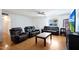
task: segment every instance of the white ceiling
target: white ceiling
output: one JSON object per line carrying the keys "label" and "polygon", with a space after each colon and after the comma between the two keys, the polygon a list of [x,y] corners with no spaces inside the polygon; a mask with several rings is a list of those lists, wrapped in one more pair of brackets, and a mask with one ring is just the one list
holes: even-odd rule
{"label": "white ceiling", "polygon": [[[3,9],[2,12],[10,14],[11,13],[20,14],[29,16],[33,17],[40,16],[49,16],[62,15],[68,14],[73,10],[71,9]],[[38,14],[38,12],[39,12],[44,12],[45,14],[46,15]]]}

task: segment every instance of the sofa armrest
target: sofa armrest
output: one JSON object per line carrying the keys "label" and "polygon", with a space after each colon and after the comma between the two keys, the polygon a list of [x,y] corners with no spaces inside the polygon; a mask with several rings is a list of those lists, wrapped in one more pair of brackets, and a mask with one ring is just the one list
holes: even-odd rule
{"label": "sofa armrest", "polygon": [[41,29],[41,32],[45,31],[43,30],[45,29]]}
{"label": "sofa armrest", "polygon": [[39,31],[41,30],[38,29],[34,29],[36,30],[32,30],[32,32]]}
{"label": "sofa armrest", "polygon": [[25,34],[27,33],[23,32],[18,35],[21,35]]}
{"label": "sofa armrest", "polygon": [[59,32],[59,29],[56,29],[57,32]]}
{"label": "sofa armrest", "polygon": [[39,29],[35,29],[35,31],[39,31]]}
{"label": "sofa armrest", "polygon": [[24,32],[20,33],[23,34],[27,34]]}

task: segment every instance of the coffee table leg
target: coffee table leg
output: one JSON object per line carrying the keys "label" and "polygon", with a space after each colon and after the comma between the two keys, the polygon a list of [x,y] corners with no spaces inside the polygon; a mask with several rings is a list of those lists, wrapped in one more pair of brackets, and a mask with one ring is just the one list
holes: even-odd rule
{"label": "coffee table leg", "polygon": [[37,43],[37,37],[35,37],[36,41],[36,45]]}
{"label": "coffee table leg", "polygon": [[44,46],[46,46],[46,39],[44,39]]}

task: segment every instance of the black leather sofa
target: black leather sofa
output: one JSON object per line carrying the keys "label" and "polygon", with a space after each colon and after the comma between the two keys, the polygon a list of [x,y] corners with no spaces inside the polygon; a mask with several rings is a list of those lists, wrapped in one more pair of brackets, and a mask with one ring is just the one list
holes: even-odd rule
{"label": "black leather sofa", "polygon": [[16,27],[18,28],[12,28],[10,29],[10,33],[11,39],[13,43],[18,43],[23,41],[27,39],[28,37],[28,32],[26,33],[23,32],[21,27]]}
{"label": "black leather sofa", "polygon": [[44,29],[40,30],[43,32],[49,32],[54,35],[59,35],[59,27],[54,27],[48,26],[44,26]]}
{"label": "black leather sofa", "polygon": [[35,29],[35,27],[33,26],[28,26],[24,28],[25,32],[29,32],[29,37],[32,37],[40,33],[40,30],[39,29]]}
{"label": "black leather sofa", "polygon": [[79,33],[75,33],[77,32],[73,33],[68,33],[67,36],[66,40],[67,38],[67,48],[70,50],[79,50]]}

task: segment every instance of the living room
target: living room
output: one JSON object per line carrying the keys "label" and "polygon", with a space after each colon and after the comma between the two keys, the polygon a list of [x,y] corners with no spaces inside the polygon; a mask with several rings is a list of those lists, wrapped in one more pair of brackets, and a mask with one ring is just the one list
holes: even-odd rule
{"label": "living room", "polygon": [[[3,25],[3,49],[7,49],[18,50],[63,50],[68,49],[66,39],[66,30],[68,29],[69,29],[69,26],[67,26],[67,29],[65,27],[65,21],[63,20],[68,20],[70,16],[71,12],[72,13],[74,9],[2,9]],[[30,27],[31,25],[34,29],[38,29],[39,33],[37,34],[43,33],[41,32],[45,32],[45,30],[43,30],[45,26],[48,26],[47,30],[48,29],[52,27],[55,28],[53,27],[57,27],[53,30],[54,32],[52,34],[52,39],[51,41],[49,36],[46,40],[47,40],[46,42],[46,46],[42,45],[44,44],[44,40],[40,39],[36,39],[38,40],[37,46],[35,43],[35,39],[36,35],[35,35],[32,37],[30,37],[32,34],[28,37],[30,38],[25,38],[27,39],[21,42],[16,44],[14,42],[16,41],[10,41],[12,40],[11,36],[10,29],[15,28],[16,28],[20,27],[22,30],[22,32],[27,32],[25,28]],[[62,28],[65,30],[64,35],[60,35],[60,32]],[[56,32],[55,34],[56,30],[58,30],[57,34]],[[62,32],[61,34],[63,34]]]}

